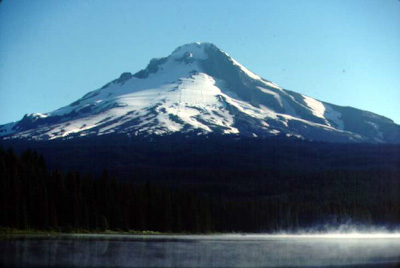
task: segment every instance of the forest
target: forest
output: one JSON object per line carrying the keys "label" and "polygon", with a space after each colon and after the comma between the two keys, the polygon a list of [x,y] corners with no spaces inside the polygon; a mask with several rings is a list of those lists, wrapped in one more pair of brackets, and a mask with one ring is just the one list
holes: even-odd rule
{"label": "forest", "polygon": [[[10,147],[0,149],[0,226],[19,229],[51,230],[60,232],[113,230],[117,231],[146,230],[175,233],[248,232],[293,232],[310,229],[322,231],[327,228],[334,228],[343,224],[374,226],[384,226],[389,229],[400,225],[400,180],[399,147],[394,145],[368,145],[320,144],[305,142],[284,142],[277,140],[256,141],[251,139],[247,140],[213,141],[202,139],[187,141],[179,139],[162,139],[132,143],[114,141],[110,146],[114,150],[103,152],[107,146],[96,147],[104,153],[91,154],[98,166],[87,169],[73,169],[75,162],[86,161],[84,154],[88,149],[83,141],[78,147],[76,141],[47,145],[30,143],[29,149],[15,143],[17,149]],[[126,164],[103,164],[114,161],[116,157],[109,157],[111,153],[137,155],[132,158],[118,158]],[[55,166],[54,158],[60,160],[60,155],[73,163]],[[47,157],[54,155],[52,164],[47,164]],[[252,152],[251,157],[243,155],[244,151]],[[87,146],[95,150],[95,142]],[[341,158],[335,153],[339,151],[344,154]],[[329,152],[329,157],[321,157]]]}

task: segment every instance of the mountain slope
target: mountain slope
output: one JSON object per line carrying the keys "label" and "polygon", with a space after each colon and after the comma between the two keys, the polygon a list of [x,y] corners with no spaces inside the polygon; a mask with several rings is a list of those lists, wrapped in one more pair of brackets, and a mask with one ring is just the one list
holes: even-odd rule
{"label": "mountain slope", "polygon": [[214,133],[254,136],[269,136],[284,135],[313,140],[321,140],[339,142],[377,142],[400,143],[400,126],[389,119],[372,113],[349,107],[342,107],[319,101],[307,96],[281,88],[275,84],[254,74],[214,45],[209,43],[192,43],[177,48],[170,56],[151,60],[147,68],[134,74],[124,73],[117,79],[96,90],[92,91],[73,103],[50,113],[25,115],[23,119],[18,122],[0,126],[0,135],[10,138],[49,139],[116,133],[126,133],[130,135],[151,134],[162,135],[175,132],[180,132],[197,134]]}

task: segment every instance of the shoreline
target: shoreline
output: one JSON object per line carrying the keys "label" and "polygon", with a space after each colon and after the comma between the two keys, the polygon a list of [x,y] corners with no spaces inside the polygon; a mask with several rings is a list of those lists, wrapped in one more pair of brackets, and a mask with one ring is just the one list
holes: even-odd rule
{"label": "shoreline", "polygon": [[27,229],[26,230],[7,228],[0,228],[0,239],[5,238],[37,237],[38,238],[103,238],[138,238],[145,237],[157,239],[162,239],[166,238],[177,239],[183,238],[190,239],[206,238],[221,239],[247,239],[251,240],[278,239],[400,239],[400,232],[315,232],[313,233],[309,232],[287,233],[283,232],[271,233],[196,233],[173,233],[150,231],[147,230],[143,231],[132,230],[128,231],[115,231],[111,230],[101,231],[75,230],[70,232],[66,232]]}

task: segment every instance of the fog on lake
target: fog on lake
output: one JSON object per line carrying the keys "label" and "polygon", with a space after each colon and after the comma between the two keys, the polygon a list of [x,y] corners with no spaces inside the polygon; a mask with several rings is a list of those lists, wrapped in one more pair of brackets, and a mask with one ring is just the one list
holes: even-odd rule
{"label": "fog on lake", "polygon": [[143,236],[121,235],[63,235],[55,237],[35,236],[13,236],[0,239],[1,267],[333,267],[399,267],[400,259],[400,235],[353,235],[349,236],[341,235],[245,235],[189,235],[165,236],[161,235]]}

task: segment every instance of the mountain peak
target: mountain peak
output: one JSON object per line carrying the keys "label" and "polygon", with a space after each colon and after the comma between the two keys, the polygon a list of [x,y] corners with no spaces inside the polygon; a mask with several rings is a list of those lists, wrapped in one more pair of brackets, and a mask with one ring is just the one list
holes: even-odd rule
{"label": "mountain peak", "polygon": [[179,47],[174,50],[170,56],[171,58],[176,59],[192,59],[203,60],[208,58],[206,53],[205,52],[205,47],[203,44],[199,43],[191,43]]}
{"label": "mountain peak", "polygon": [[207,42],[195,42],[191,43],[188,43],[178,47],[174,50],[170,56],[170,57],[174,59],[187,58],[191,58],[195,60],[203,60],[208,59],[207,51],[211,49],[223,53],[218,47],[211,43]]}
{"label": "mountain peak", "polygon": [[357,142],[400,142],[400,127],[380,116],[351,108],[328,104],[292,91],[285,90],[253,73],[213,44],[205,42],[195,42],[179,46],[169,56],[152,59],[146,68],[134,74],[127,72],[99,89],[90,92],[71,104],[49,113],[28,115],[18,122],[0,126],[0,136],[39,139],[72,138],[78,136],[103,135],[113,133],[164,135],[175,132],[202,134],[210,132],[248,136],[272,136],[281,135],[313,140]]}
{"label": "mountain peak", "polygon": [[226,53],[216,47],[214,44],[206,42],[193,42],[177,47],[170,55],[166,57],[156,58],[151,59],[149,63],[146,68],[134,74],[135,78],[146,78],[150,75],[157,73],[161,70],[167,71],[168,70],[187,69],[191,69],[188,71],[195,71],[200,72],[205,71],[202,62],[208,60],[212,61],[216,59],[216,53],[220,57],[230,58]]}
{"label": "mountain peak", "polygon": [[175,49],[171,54],[189,52],[193,53],[200,50],[204,50],[204,48],[211,48],[209,47],[217,48],[214,44],[207,42],[191,42],[193,43],[188,43],[180,46]]}

